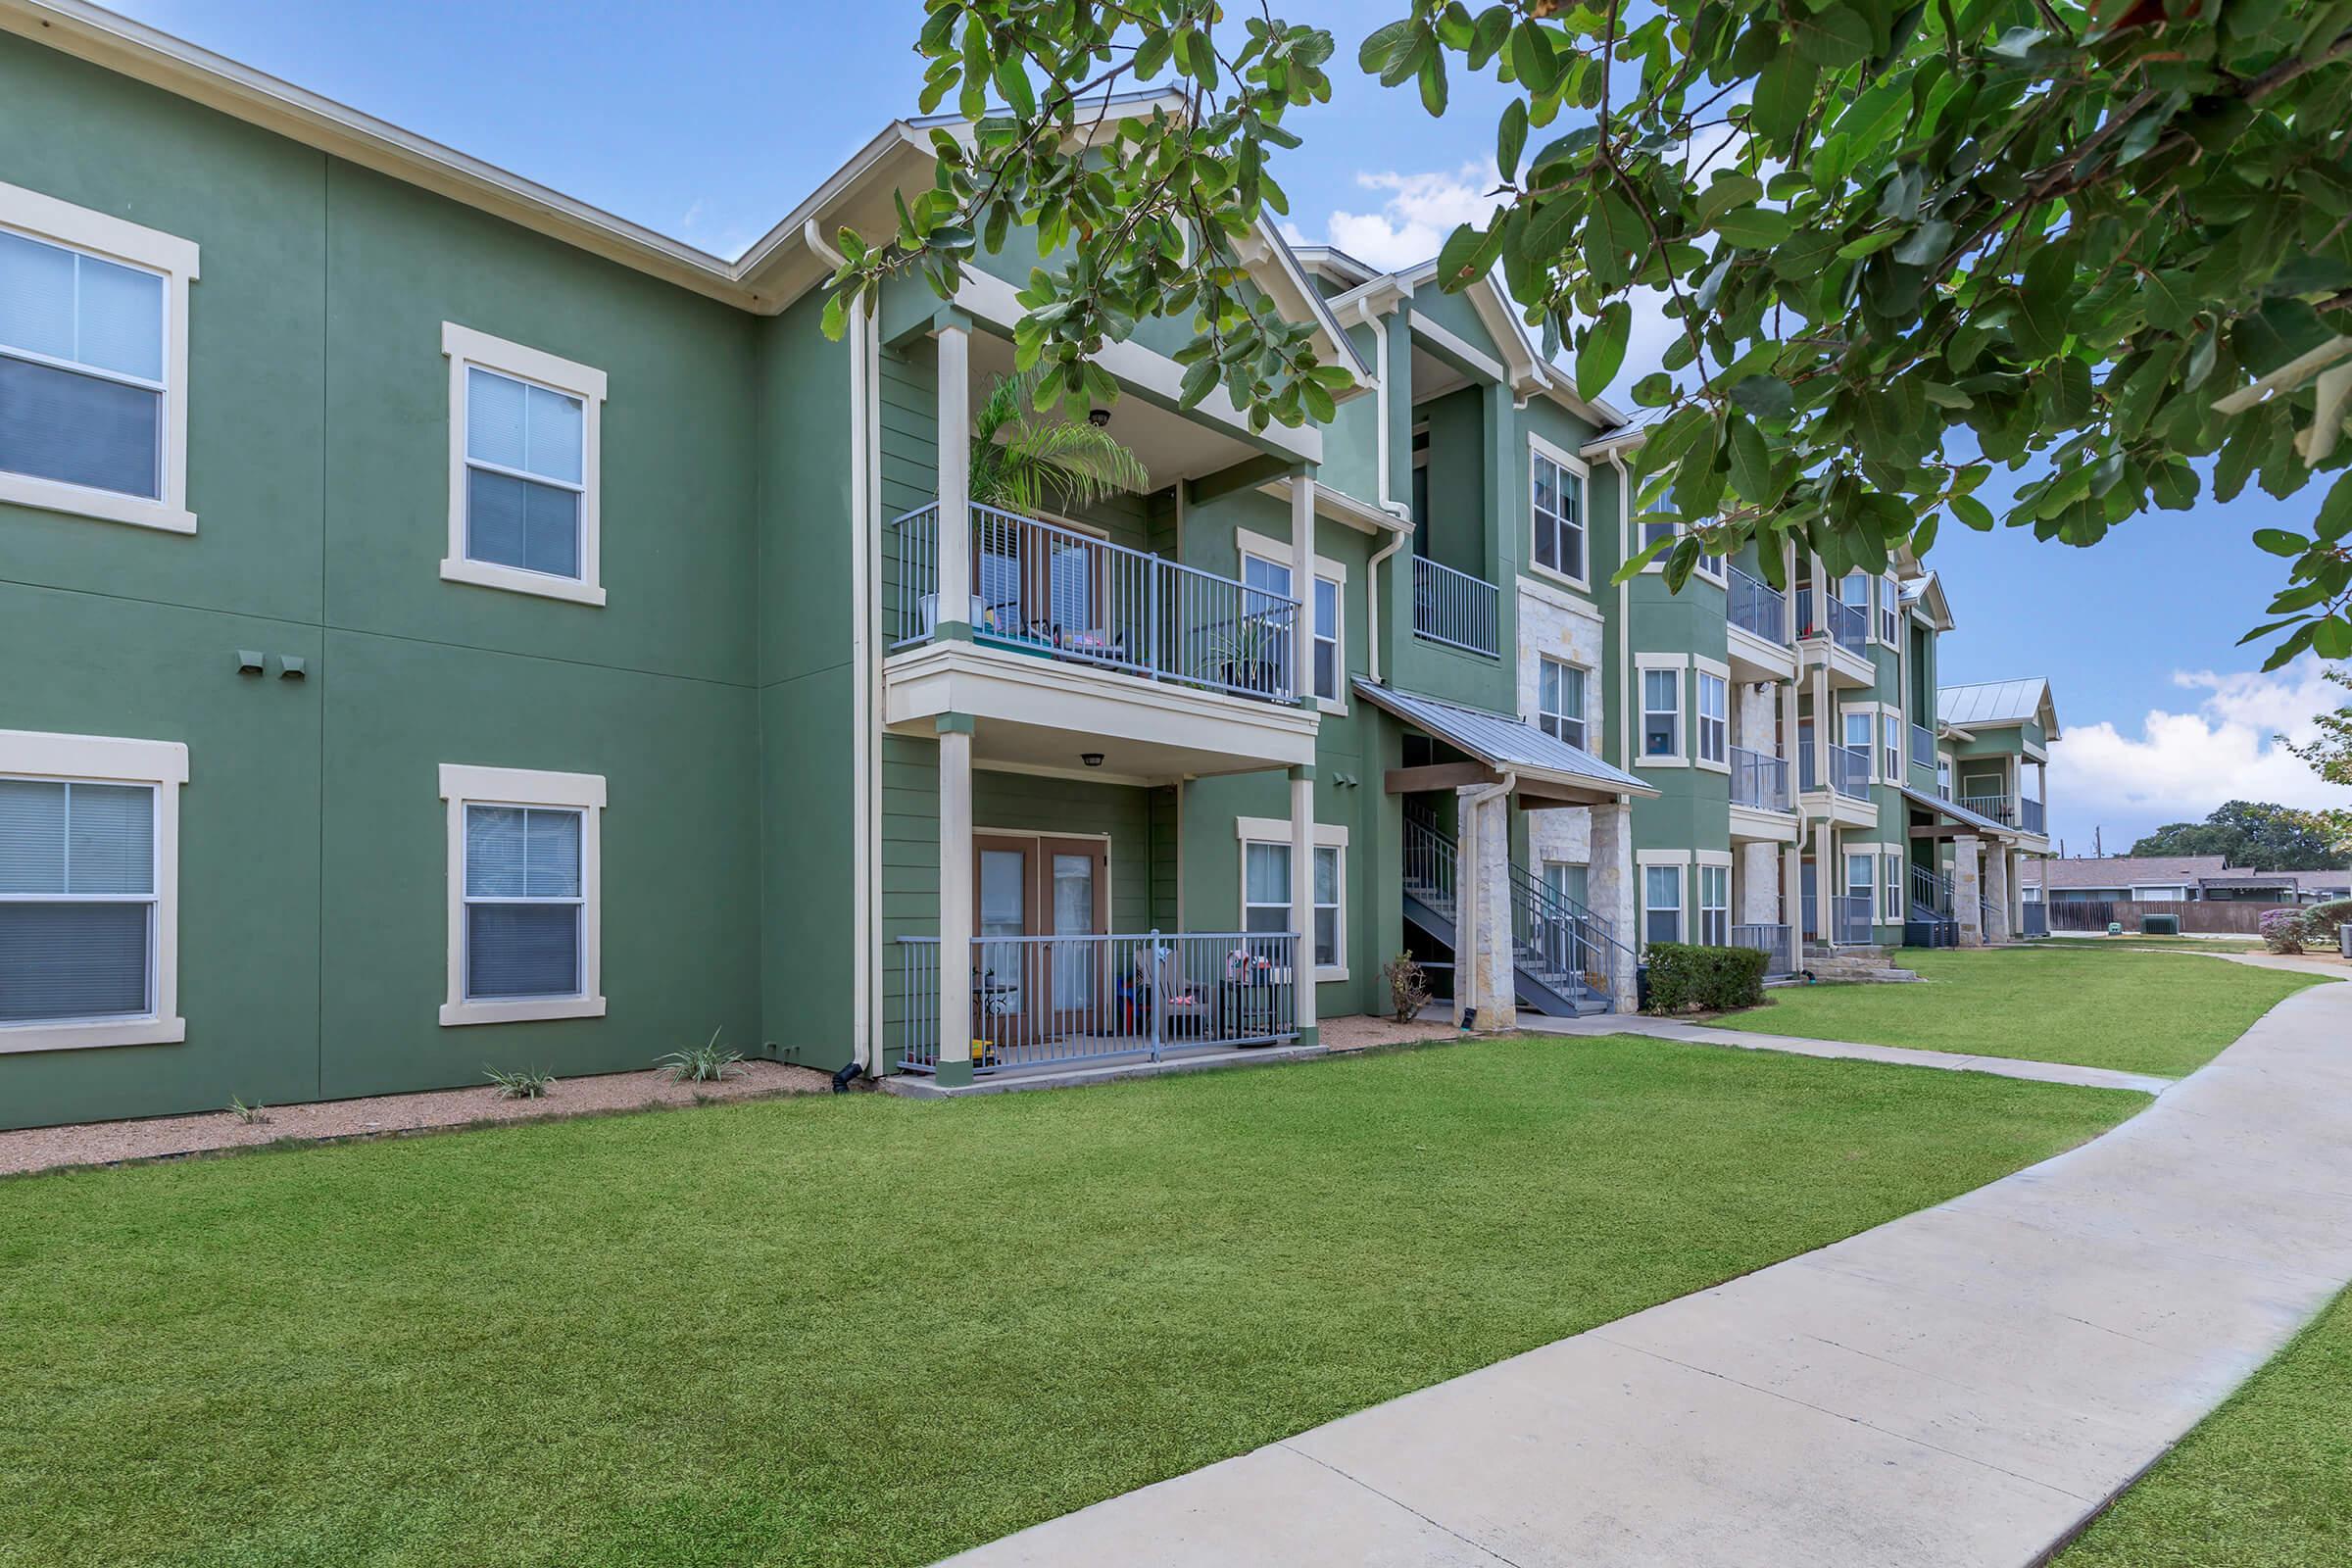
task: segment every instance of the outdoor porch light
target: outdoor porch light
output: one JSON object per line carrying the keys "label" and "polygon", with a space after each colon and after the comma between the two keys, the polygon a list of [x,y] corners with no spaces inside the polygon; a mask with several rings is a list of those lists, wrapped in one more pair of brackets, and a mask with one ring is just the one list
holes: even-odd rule
{"label": "outdoor porch light", "polygon": [[1106,428],[1111,418],[1111,411],[1106,407],[1096,406],[1090,409],[1087,416],[1091,424],[1098,428]]}
{"label": "outdoor porch light", "polygon": [[1098,752],[1081,753],[1081,760],[1085,766],[1092,768],[1102,766],[1105,755]]}

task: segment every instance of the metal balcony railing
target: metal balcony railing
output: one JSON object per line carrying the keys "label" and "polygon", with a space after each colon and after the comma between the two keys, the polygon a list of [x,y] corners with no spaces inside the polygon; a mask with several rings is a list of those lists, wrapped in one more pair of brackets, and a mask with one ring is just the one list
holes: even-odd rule
{"label": "metal balcony railing", "polygon": [[1785,812],[1790,808],[1788,764],[1784,760],[1734,745],[1730,750],[1730,798],[1733,805]]}
{"label": "metal balcony railing", "polygon": [[1833,942],[1843,945],[1868,945],[1872,939],[1873,902],[1872,897],[1847,895],[1833,898],[1831,914]]}
{"label": "metal balcony railing", "polygon": [[2020,813],[2020,825],[2027,831],[2037,835],[2045,833],[2045,802],[2022,797],[2019,802]]}
{"label": "metal balcony railing", "polygon": [[2011,797],[2005,794],[1963,796],[1955,803],[1965,809],[2006,825],[2016,825],[2016,815]]}
{"label": "metal balcony railing", "polygon": [[1936,758],[1934,733],[1927,727],[1915,723],[1909,726],[1910,743],[1909,760],[1913,764],[1932,769],[1936,764]]}
{"label": "metal balcony railing", "polygon": [[[1150,933],[1139,935],[975,937],[971,942],[969,1039],[949,1046],[969,1051],[975,1076],[1022,1067],[1132,1055],[1157,1060],[1172,1050],[1279,1042],[1297,1038],[1296,937],[1290,933]],[[940,1059],[941,986],[938,938],[899,939],[902,1068],[935,1072]]]}
{"label": "metal balcony railing", "polygon": [[2041,901],[2028,901],[2023,904],[2022,934],[2029,938],[2043,938],[2049,935],[2048,915],[2046,906]]}
{"label": "metal balcony railing", "polygon": [[1499,591],[1494,584],[1417,555],[1413,561],[1413,628],[1416,635],[1441,644],[1489,657],[1499,656]]}
{"label": "metal balcony railing", "polygon": [[934,504],[904,514],[889,525],[897,582],[893,649],[926,642],[942,620],[965,619],[976,640],[1152,679],[1288,704],[1295,700],[1298,601],[1065,527],[977,504],[971,506],[965,547],[971,552],[971,593],[960,616],[938,606],[939,508]]}
{"label": "metal balcony railing", "polygon": [[1747,948],[1763,952],[1767,958],[1765,974],[1768,978],[1786,976],[1794,972],[1791,929],[1785,924],[1736,924],[1730,928],[1730,946]]}
{"label": "metal balcony railing", "polygon": [[1732,624],[1775,645],[1786,645],[1790,641],[1787,598],[1781,591],[1771,588],[1767,583],[1735,565],[1728,568],[1728,617]]}
{"label": "metal balcony railing", "polygon": [[[1869,632],[1868,616],[1862,610],[1833,597],[1818,596],[1811,586],[1797,589],[1797,634],[1800,638],[1829,637],[1848,651],[1858,655],[1867,653]],[[1817,596],[1822,606],[1818,618],[1815,610]]]}
{"label": "metal balcony railing", "polygon": [[1836,793],[1854,799],[1869,800],[1871,755],[1868,749],[1834,745],[1830,748],[1832,778],[1832,787]]}

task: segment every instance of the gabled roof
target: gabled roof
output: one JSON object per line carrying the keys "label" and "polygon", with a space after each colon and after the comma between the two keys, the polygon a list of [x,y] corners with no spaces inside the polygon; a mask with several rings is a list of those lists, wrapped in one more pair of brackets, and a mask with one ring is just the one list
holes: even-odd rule
{"label": "gabled roof", "polygon": [[2061,737],[2048,680],[2036,677],[2003,681],[1939,687],[1937,701],[1938,722],[1970,729],[2038,721],[2052,741]]}
{"label": "gabled roof", "polygon": [[1950,612],[1949,603],[1936,572],[1930,570],[1901,583],[1901,598],[1905,605],[1919,608],[1936,631],[1946,632],[1954,629],[1955,623]]}
{"label": "gabled roof", "polygon": [[1658,790],[1583,749],[1557,739],[1518,717],[1461,706],[1356,677],[1352,684],[1354,692],[1376,707],[1443,741],[1494,769],[1608,794],[1655,797]]}
{"label": "gabled roof", "polygon": [[2212,856],[2109,857],[2103,858],[2052,858],[2029,865],[2020,880],[2058,889],[2099,889],[2140,886],[2189,886],[2225,872],[2226,857]]}
{"label": "gabled roof", "polygon": [[[756,313],[776,314],[830,275],[834,265],[825,246],[830,230],[855,210],[867,229],[896,221],[880,181],[931,183],[930,130],[961,118],[895,119],[738,259],[722,259],[367,114],[81,0],[0,0],[0,27],[372,171],[389,175],[656,277]],[[1319,359],[1348,367],[1363,386],[1371,374],[1272,223],[1262,218],[1243,251],[1252,278],[1294,319],[1312,320]],[[1184,106],[1181,94],[1157,89],[1108,96],[1114,115]]]}
{"label": "gabled roof", "polygon": [[1907,785],[1896,785],[1897,790],[1911,805],[1943,816],[1980,834],[2012,842],[2022,836],[2018,829],[1962,806],[1955,801],[1924,792]]}

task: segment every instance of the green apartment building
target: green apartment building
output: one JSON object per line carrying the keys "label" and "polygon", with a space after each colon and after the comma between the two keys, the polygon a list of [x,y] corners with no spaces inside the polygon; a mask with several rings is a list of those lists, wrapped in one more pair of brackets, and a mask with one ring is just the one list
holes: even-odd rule
{"label": "green apartment building", "polygon": [[[1655,576],[1610,585],[1640,538],[1622,465],[1640,430],[1573,394],[1492,285],[1457,296],[1260,231],[1249,255],[1253,285],[1358,379],[1328,426],[1255,432],[1220,396],[1178,410],[1180,322],[1151,323],[1102,357],[1123,394],[1099,415],[1150,474],[1138,493],[1050,515],[1011,512],[969,494],[973,414],[1011,364],[1018,242],[944,302],[911,279],[835,343],[816,328],[835,231],[887,224],[895,193],[931,183],[930,127],[895,121],[739,260],[727,263],[94,7],[0,0],[0,647],[24,676],[0,689],[0,1128],[479,1083],[486,1067],[623,1071],[712,1033],[749,1054],[956,1087],[978,1076],[1255,1048],[1312,1049],[1321,1019],[1386,1009],[1385,959],[1417,951],[1478,1021],[1633,1005],[1646,941],[1742,941],[1780,954],[1776,967],[2014,927],[2015,857],[2041,849],[1995,731],[1937,724],[1934,645],[1950,617],[1930,575],[1765,588],[1751,555],[1669,597]],[[1936,785],[1939,746],[1969,790],[1997,783],[2015,821]]]}

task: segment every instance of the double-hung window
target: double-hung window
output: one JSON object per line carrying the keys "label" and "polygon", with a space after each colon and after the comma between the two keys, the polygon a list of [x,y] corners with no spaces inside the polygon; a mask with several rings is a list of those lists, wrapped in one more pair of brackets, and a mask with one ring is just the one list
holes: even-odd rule
{"label": "double-hung window", "polygon": [[1531,510],[1534,535],[1534,560],[1539,566],[1580,583],[1588,578],[1583,502],[1584,477],[1581,471],[1539,450],[1532,455]]}
{"label": "double-hung window", "polygon": [[[1672,540],[1679,531],[1677,517],[1665,501],[1661,500],[1645,510],[1639,524],[1638,548],[1645,550],[1659,542]],[[1662,564],[1667,552],[1663,552],[1653,560],[1652,564]]]}
{"label": "double-hung window", "polygon": [[1698,894],[1699,941],[1702,945],[1719,947],[1729,945],[1730,866],[1717,864],[1701,864],[1695,867]]}
{"label": "double-hung window", "polygon": [[1563,902],[1578,909],[1584,908],[1589,903],[1589,865],[1572,862],[1547,860],[1542,865],[1542,881],[1546,892],[1555,900]]}
{"label": "double-hung window", "polygon": [[1728,762],[1728,680],[1723,676],[1702,670],[1696,673],[1697,755],[1700,761],[1720,764]]}
{"label": "double-hung window", "polygon": [[1586,694],[1586,672],[1581,668],[1545,656],[1540,656],[1539,726],[1545,734],[1581,749],[1587,745]]}
{"label": "double-hung window", "polygon": [[606,794],[602,776],[443,765],[440,788],[449,808],[450,938],[448,991],[440,1015],[444,1025],[603,1015],[607,1006],[601,992],[601,815]]}
{"label": "double-hung window", "polygon": [[1872,753],[1872,716],[1869,712],[1848,710],[1843,714],[1844,740],[1847,751],[1860,760],[1857,765],[1867,769]]}
{"label": "double-hung window", "polygon": [[1905,892],[1903,882],[1907,861],[1898,850],[1888,846],[1884,852],[1881,858],[1883,890],[1881,917],[1882,923],[1893,925],[1903,922]]}
{"label": "double-hung window", "polygon": [[193,532],[197,523],[185,505],[188,284],[196,277],[198,247],[184,240],[11,185],[0,184],[0,501],[178,532]]}
{"label": "double-hung window", "polygon": [[1643,934],[1646,943],[1675,943],[1683,940],[1683,868],[1679,865],[1647,865],[1642,868],[1644,896]]}
{"label": "double-hung window", "polygon": [[1897,576],[1890,574],[1882,579],[1880,590],[1880,625],[1881,641],[1889,648],[1899,648],[1900,585]]}
{"label": "double-hung window", "polygon": [[1243,559],[1242,621],[1245,631],[1237,643],[1245,649],[1256,649],[1259,657],[1241,661],[1240,684],[1253,691],[1270,679],[1272,693],[1292,689],[1289,677],[1295,633],[1288,612],[1279,602],[1292,600],[1294,576],[1290,564],[1245,552]]}
{"label": "double-hung window", "polygon": [[[1271,835],[1288,832],[1289,823],[1277,819],[1242,818],[1236,823],[1243,835],[1243,931],[1268,936],[1292,931],[1292,858],[1290,841]],[[1310,934],[1312,963],[1322,978],[1344,977],[1346,971],[1345,890],[1346,829],[1318,824],[1312,856]]]}
{"label": "double-hung window", "polygon": [[1882,772],[1884,780],[1889,783],[1901,783],[1905,778],[1903,720],[1898,712],[1882,712]]}
{"label": "double-hung window", "polygon": [[175,1008],[177,789],[187,779],[186,751],[177,744],[0,730],[0,1052],[178,1042],[185,1034]]}
{"label": "double-hung window", "polygon": [[1246,842],[1244,846],[1244,931],[1254,934],[1276,934],[1291,931],[1290,845],[1276,842]]}
{"label": "double-hung window", "polygon": [[1321,702],[1335,704],[1341,700],[1341,681],[1343,671],[1340,584],[1332,578],[1317,576],[1314,585],[1313,659],[1313,692]]}
{"label": "double-hung window", "polygon": [[1642,756],[1653,759],[1678,758],[1681,754],[1681,719],[1680,707],[1682,672],[1678,669],[1647,669],[1642,671]]}
{"label": "double-hung window", "polygon": [[601,582],[600,478],[601,412],[607,381],[602,371],[446,322],[442,346],[451,366],[451,517],[444,579],[597,605],[607,602]]}

